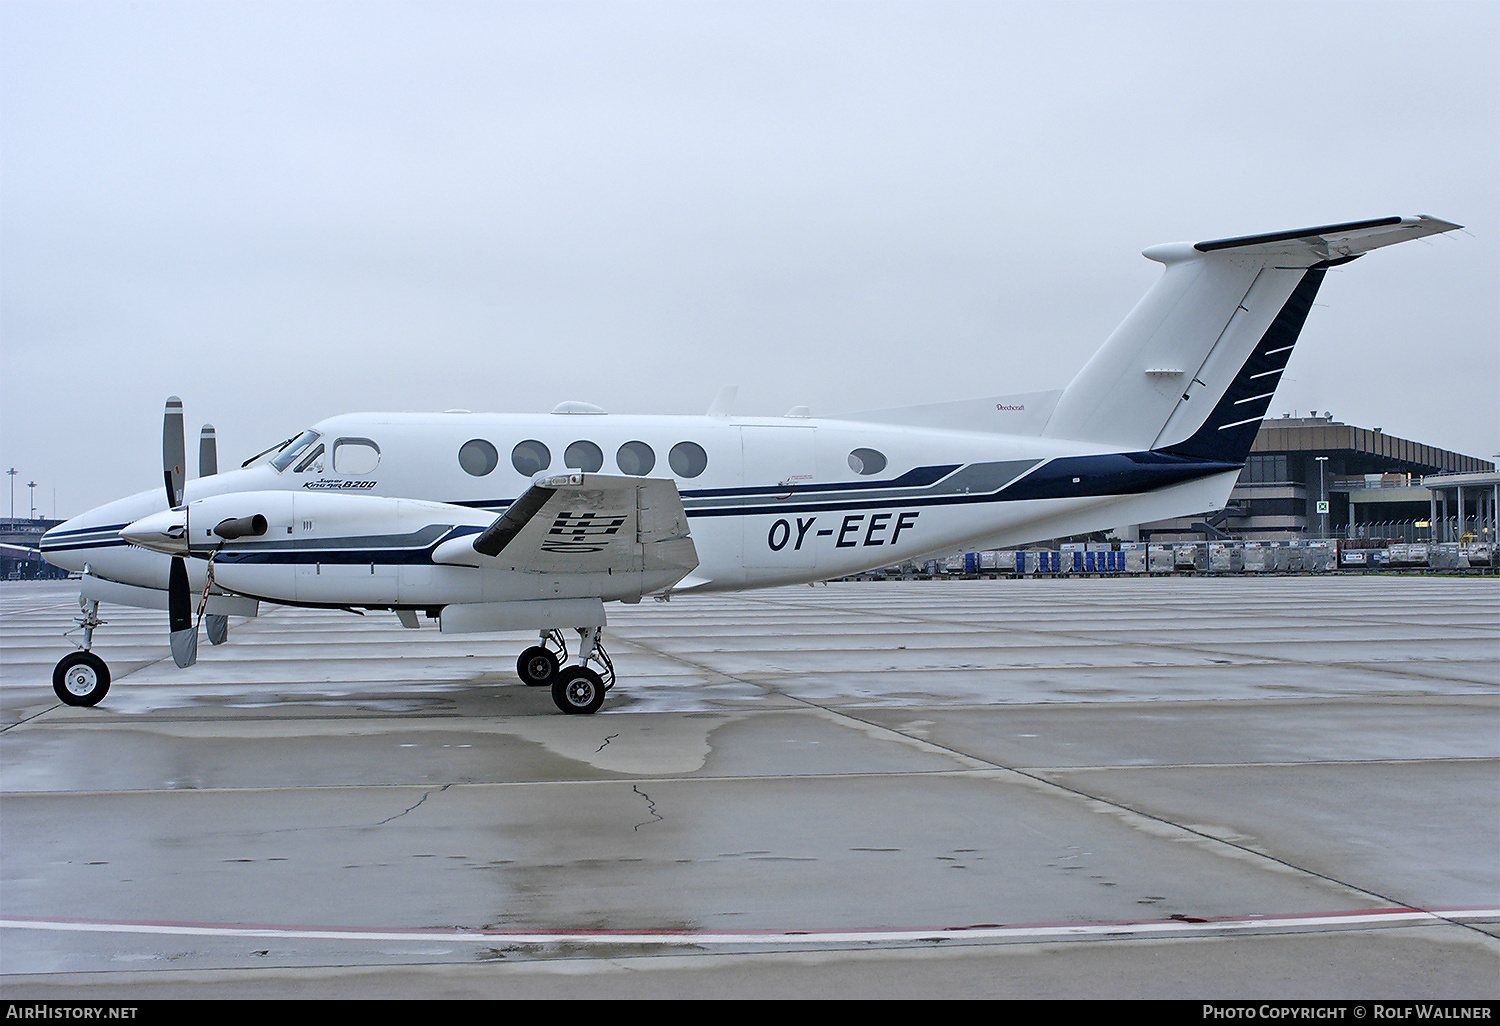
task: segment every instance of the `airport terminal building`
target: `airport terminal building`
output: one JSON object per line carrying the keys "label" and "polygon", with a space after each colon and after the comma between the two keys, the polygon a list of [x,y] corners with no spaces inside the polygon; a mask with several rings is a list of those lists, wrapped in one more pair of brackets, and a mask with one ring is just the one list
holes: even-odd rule
{"label": "airport terminal building", "polygon": [[56,579],[66,577],[68,572],[53,566],[42,559],[39,549],[42,534],[63,521],[54,519],[7,518],[0,518],[0,579]]}
{"label": "airport terminal building", "polygon": [[1358,428],[1315,413],[1301,419],[1288,416],[1264,421],[1225,511],[1139,525],[1138,540],[1164,542],[1228,538],[1247,541],[1283,541],[1324,538],[1414,541],[1495,541],[1496,499],[1500,481],[1493,462],[1390,435],[1378,428]]}

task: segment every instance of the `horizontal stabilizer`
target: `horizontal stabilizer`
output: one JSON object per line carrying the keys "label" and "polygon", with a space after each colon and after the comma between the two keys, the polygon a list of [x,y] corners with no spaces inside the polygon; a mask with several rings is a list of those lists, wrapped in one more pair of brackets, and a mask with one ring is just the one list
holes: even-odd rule
{"label": "horizontal stabilizer", "polygon": [[1235,252],[1297,257],[1307,261],[1307,266],[1320,262],[1345,260],[1377,248],[1457,229],[1463,226],[1425,215],[1411,217],[1393,217],[1299,229],[1283,232],[1199,242],[1192,247],[1200,253]]}

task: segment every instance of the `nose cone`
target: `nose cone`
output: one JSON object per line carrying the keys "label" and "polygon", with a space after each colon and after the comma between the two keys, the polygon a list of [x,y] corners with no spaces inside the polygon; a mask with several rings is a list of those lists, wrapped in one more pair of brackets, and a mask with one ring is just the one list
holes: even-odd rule
{"label": "nose cone", "polygon": [[117,520],[112,524],[96,516],[97,510],[90,513],[75,517],[45,532],[39,542],[40,552],[46,561],[63,569],[81,572],[88,563],[98,557],[102,551],[121,546],[117,535],[121,523]]}
{"label": "nose cone", "polygon": [[129,543],[170,555],[187,555],[187,511],[183,506],[173,509],[149,515],[127,525],[119,531],[119,536]]}
{"label": "nose cone", "polygon": [[[73,571],[81,572],[87,567],[112,579],[124,582],[134,582],[144,567],[156,566],[154,555],[142,562],[145,553],[127,544],[120,536],[121,529],[137,520],[164,508],[162,490],[159,486],[153,490],[126,497],[93,509],[70,519],[47,532],[41,540],[42,555],[52,564]],[[143,586],[155,586],[142,581]]]}
{"label": "nose cone", "polygon": [[69,570],[81,570],[84,561],[83,557],[73,551],[72,540],[79,532],[78,520],[75,518],[54,527],[43,534],[39,543],[40,552],[46,561],[61,568]]}

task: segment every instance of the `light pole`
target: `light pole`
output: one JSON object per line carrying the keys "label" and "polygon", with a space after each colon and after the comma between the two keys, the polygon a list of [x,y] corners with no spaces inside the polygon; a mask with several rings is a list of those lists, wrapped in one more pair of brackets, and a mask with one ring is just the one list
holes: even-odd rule
{"label": "light pole", "polygon": [[31,481],[27,484],[31,491],[30,506],[30,519],[35,519],[35,513],[34,490],[36,486],[36,481]]}
{"label": "light pole", "polygon": [[14,519],[14,492],[15,478],[18,474],[17,468],[11,468],[6,472],[10,478],[10,513],[11,519]]}
{"label": "light pole", "polygon": [[1320,498],[1318,504],[1318,509],[1320,516],[1320,539],[1327,539],[1327,519],[1329,507],[1327,496],[1325,471],[1327,456],[1318,456],[1314,458],[1319,462],[1320,478]]}

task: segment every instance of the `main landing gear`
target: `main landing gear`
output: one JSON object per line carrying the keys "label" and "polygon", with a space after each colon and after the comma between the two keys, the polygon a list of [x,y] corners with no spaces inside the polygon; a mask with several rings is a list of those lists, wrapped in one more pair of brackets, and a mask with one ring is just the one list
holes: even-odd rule
{"label": "main landing gear", "polygon": [[[564,635],[557,629],[541,631],[539,644],[523,651],[518,659],[517,671],[524,684],[533,687],[550,686],[554,703],[562,712],[570,714],[591,714],[602,706],[606,692],[614,685],[615,677],[611,661],[599,639],[601,631],[598,627],[576,628],[581,638],[578,664],[564,665],[569,655]],[[598,671],[588,667],[591,662],[598,666]]]}

